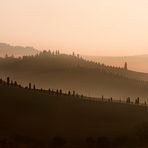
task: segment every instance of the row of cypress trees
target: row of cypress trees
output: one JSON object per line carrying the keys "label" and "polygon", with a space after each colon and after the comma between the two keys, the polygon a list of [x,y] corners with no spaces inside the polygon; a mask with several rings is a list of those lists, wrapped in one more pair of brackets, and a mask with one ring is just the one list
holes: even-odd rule
{"label": "row of cypress trees", "polygon": [[[11,78],[7,77],[7,81],[6,82],[1,79],[0,80],[0,84],[4,84],[16,86],[21,87],[23,86],[19,85],[18,85],[17,81],[13,81],[9,79]],[[58,90],[58,88],[55,92],[52,88],[52,91],[49,87],[48,93],[49,91],[49,94],[62,95],[64,95],[64,93],[63,94],[62,89]],[[68,91],[67,95],[66,93],[65,95],[71,96],[75,96],[79,97],[79,95],[82,99],[83,97],[83,95],[80,96],[78,93],[77,95],[75,91],[72,91],[74,92]],[[32,85],[30,82],[29,85],[25,87],[26,89],[33,90],[38,90],[40,89],[36,89],[35,83],[32,87]],[[135,98],[135,104],[139,104],[140,103],[140,99],[139,96],[136,100]],[[132,103],[130,98],[129,96],[126,100],[126,103]],[[113,100],[112,96],[109,100],[108,98],[108,102],[112,102]],[[40,91],[46,91],[48,90],[43,90],[41,87]],[[104,101],[104,96],[102,96],[102,101]],[[145,104],[146,106],[146,102],[145,100]]]}
{"label": "row of cypress trees", "polygon": [[[61,95],[65,95],[72,96],[81,97],[82,99],[83,95],[79,95],[77,92],[77,95],[75,91],[70,92],[72,91],[68,91],[68,93],[66,94],[63,93],[62,89],[58,90],[59,89],[55,90],[49,88],[48,93],[50,94]],[[17,81],[14,81],[10,80],[10,77],[7,77],[7,81],[6,82],[1,79],[0,80],[0,84],[4,84],[16,86],[24,88],[22,86],[17,83]],[[34,90],[40,90],[41,92],[45,91],[43,92],[47,92],[47,90],[43,90],[42,88],[40,89],[36,89],[35,83],[33,86],[30,82],[28,85],[28,86],[25,87],[25,89]]]}

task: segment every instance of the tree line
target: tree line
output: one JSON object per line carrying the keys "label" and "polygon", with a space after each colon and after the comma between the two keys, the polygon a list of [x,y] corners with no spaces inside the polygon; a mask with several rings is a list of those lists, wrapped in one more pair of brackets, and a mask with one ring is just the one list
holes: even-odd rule
{"label": "tree line", "polygon": [[[87,97],[79,94],[74,91],[69,91],[66,93],[61,90],[63,89],[55,89],[57,90],[49,88],[50,89],[46,90],[42,88],[38,89],[35,84],[29,83],[27,87],[26,85],[25,87],[20,84],[17,83],[17,81],[14,81],[9,78],[11,77],[7,77],[6,81],[2,79],[0,79],[0,84],[3,85],[11,86],[21,88],[28,89],[26,90],[38,91],[42,92],[47,93],[50,95],[63,96],[70,96],[84,99],[84,101],[92,101],[94,100],[88,100],[86,99]],[[140,103],[140,99],[141,98],[137,97],[134,102],[130,100],[132,99],[129,97],[127,97],[125,101],[125,103],[130,104],[134,104],[139,105]],[[106,97],[105,99],[103,95],[101,98],[102,103],[103,102],[117,102],[117,100],[113,100],[113,98],[112,97],[107,99]],[[118,101],[118,102],[123,103],[123,101],[119,100]],[[146,101],[145,100],[144,105],[147,105]],[[99,101],[95,101],[96,102],[100,101],[98,100]]]}
{"label": "tree line", "polygon": [[32,83],[29,83],[27,87],[26,85],[25,87],[20,84],[17,83],[19,82],[11,80],[10,77],[9,78],[8,76],[6,81],[2,79],[0,79],[0,84],[4,85],[17,87],[19,88],[23,88],[29,90],[44,92],[48,92],[48,94],[52,95],[56,95],[58,96],[63,95],[76,97],[80,98],[84,98],[82,97],[84,96],[77,93],[74,91],[69,91],[66,93],[63,92],[62,89],[55,89],[57,90],[49,88],[50,89],[46,90],[42,88],[38,89],[34,83],[32,86]]}

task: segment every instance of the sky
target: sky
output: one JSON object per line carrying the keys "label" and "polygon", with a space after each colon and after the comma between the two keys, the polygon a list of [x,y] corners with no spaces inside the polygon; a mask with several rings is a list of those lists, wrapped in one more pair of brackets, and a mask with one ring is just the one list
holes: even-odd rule
{"label": "sky", "polygon": [[13,45],[33,46],[40,50],[49,49],[54,50],[59,49],[63,52],[70,53],[74,51],[83,55],[114,56],[120,56],[144,54],[148,54],[148,0],[0,0],[0,42],[9,43]]}

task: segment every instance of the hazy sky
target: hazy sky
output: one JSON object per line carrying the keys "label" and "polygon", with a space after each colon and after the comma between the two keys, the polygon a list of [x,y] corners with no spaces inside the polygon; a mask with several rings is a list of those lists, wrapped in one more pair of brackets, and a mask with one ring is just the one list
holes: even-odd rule
{"label": "hazy sky", "polygon": [[63,52],[68,52],[75,51],[81,54],[102,55],[131,55],[148,53],[148,0],[0,0],[0,42],[4,42],[19,45],[25,45],[33,46],[40,49],[62,49]]}

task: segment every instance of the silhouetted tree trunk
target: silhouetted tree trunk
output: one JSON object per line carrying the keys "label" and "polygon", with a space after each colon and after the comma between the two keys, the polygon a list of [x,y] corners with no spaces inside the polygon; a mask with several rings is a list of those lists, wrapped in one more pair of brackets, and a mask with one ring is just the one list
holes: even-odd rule
{"label": "silhouetted tree trunk", "polygon": [[50,95],[51,93],[51,89],[49,87],[48,91]]}
{"label": "silhouetted tree trunk", "polygon": [[34,84],[33,89],[36,90],[36,86]]}
{"label": "silhouetted tree trunk", "polygon": [[7,82],[8,86],[10,83],[10,79],[11,78],[7,77]]}
{"label": "silhouetted tree trunk", "polygon": [[29,89],[31,89],[31,83],[29,83]]}
{"label": "silhouetted tree trunk", "polygon": [[130,103],[130,98],[129,96],[126,100],[126,103]]}
{"label": "silhouetted tree trunk", "polygon": [[2,84],[2,79],[0,79],[0,84]]}
{"label": "silhouetted tree trunk", "polygon": [[62,95],[62,90],[60,88],[60,95]]}
{"label": "silhouetted tree trunk", "polygon": [[71,94],[71,92],[69,90],[68,93],[69,97]]}

